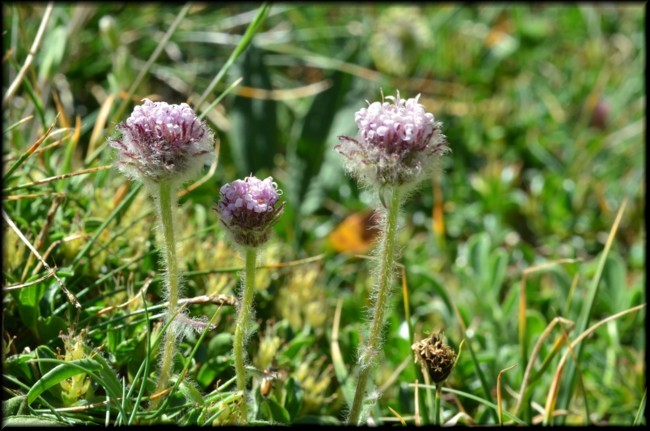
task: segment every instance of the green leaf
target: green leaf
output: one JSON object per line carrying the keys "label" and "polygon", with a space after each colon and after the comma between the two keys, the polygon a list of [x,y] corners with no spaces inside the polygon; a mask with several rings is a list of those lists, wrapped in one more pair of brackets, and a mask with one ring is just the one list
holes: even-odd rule
{"label": "green leaf", "polygon": [[36,323],[40,313],[39,302],[43,296],[46,290],[46,285],[43,283],[39,283],[24,288],[19,291],[18,298],[18,311],[22,321],[26,327],[31,328],[36,332]]}
{"label": "green leaf", "polygon": [[295,378],[290,377],[285,384],[286,396],[284,406],[292,419],[295,419],[300,413],[302,409],[303,401],[303,390],[299,382]]}
{"label": "green leaf", "polygon": [[226,354],[232,350],[233,342],[233,335],[229,333],[219,333],[211,339],[208,345],[208,356],[213,358],[219,355]]}
{"label": "green leaf", "polygon": [[[106,360],[99,354],[96,355],[92,358],[101,365],[100,371],[98,375],[100,379],[99,383],[103,386],[110,395],[110,396],[116,400],[122,397],[123,384],[118,380],[116,375]],[[131,402],[127,399],[123,399],[122,404],[127,411],[131,411]]]}
{"label": "green leaf", "polygon": [[207,389],[215,380],[218,376],[225,372],[233,366],[233,361],[232,357],[222,355],[217,357],[212,357],[206,362],[200,368],[196,378],[197,382],[201,385],[202,388]]}
{"label": "green leaf", "polygon": [[84,220],[84,231],[88,233],[96,231],[102,224],[104,220],[100,218],[92,217],[90,217]]}
{"label": "green leaf", "polygon": [[308,188],[314,178],[319,172],[323,164],[324,153],[331,148],[327,141],[335,117],[349,89],[351,80],[349,75],[342,72],[336,72],[332,77],[332,86],[315,97],[304,119],[301,134],[296,149],[295,157],[301,162],[298,168],[299,172],[294,172],[296,181],[292,184],[298,189],[293,197],[298,199],[295,205],[301,207]]}
{"label": "green leaf", "polygon": [[296,356],[301,349],[310,347],[315,341],[314,337],[304,332],[302,332],[291,340],[290,344],[281,353],[281,357],[286,359],[291,360],[296,357]]}
{"label": "green leaf", "polygon": [[3,428],[6,427],[16,426],[17,427],[28,427],[51,426],[70,426],[69,424],[50,418],[25,415],[19,415],[6,418],[3,421]]}
{"label": "green leaf", "polygon": [[41,66],[39,72],[39,78],[51,78],[53,71],[58,70],[64,56],[66,45],[66,26],[60,26],[52,30],[45,39],[43,48],[41,51],[43,55]]}
{"label": "green leaf", "polygon": [[39,359],[38,364],[38,368],[42,376],[50,371],[56,366],[51,363],[44,361],[39,361],[42,359],[57,359],[57,355],[48,347],[43,345],[37,347],[36,352],[36,357]]}
{"label": "green leaf", "polygon": [[203,397],[197,389],[193,386],[185,381],[180,383],[179,388],[180,392],[184,395],[186,399],[193,402],[198,405],[202,406],[206,405]]}
{"label": "green leaf", "polygon": [[490,257],[491,279],[491,286],[495,289],[494,292],[501,292],[505,278],[506,271],[508,260],[508,255],[504,249],[498,248],[492,252]]}
{"label": "green leaf", "polygon": [[30,382],[35,380],[34,373],[34,368],[27,362],[35,357],[35,352],[29,352],[31,353],[13,355],[6,358],[3,364],[3,375],[11,375],[23,382]]}
{"label": "green leaf", "polygon": [[527,334],[529,341],[529,345],[534,345],[539,337],[542,333],[548,324],[542,313],[536,310],[530,309],[526,309],[527,329]]}
{"label": "green leaf", "polygon": [[87,358],[79,360],[67,362],[59,359],[50,359],[46,358],[34,360],[40,363],[53,363],[58,364],[42,377],[30,390],[28,394],[28,402],[32,402],[37,396],[66,378],[70,377],[83,372],[87,374],[99,384],[103,387],[109,397],[115,400],[121,399],[121,404],[117,403],[117,407],[121,414],[126,417],[126,410],[131,410],[131,401],[127,398],[123,398],[123,387],[105,359],[99,354],[95,354],[92,359]]}
{"label": "green leaf", "polygon": [[64,267],[62,267],[57,269],[56,273],[60,278],[67,277],[69,278],[74,276],[74,271],[72,267],[68,266]]}
{"label": "green leaf", "polygon": [[614,313],[628,306],[629,302],[627,299],[631,290],[627,288],[626,279],[627,275],[624,261],[617,253],[613,252],[608,257],[603,272],[604,287],[602,292],[603,298],[601,302],[607,306],[608,313]]}
{"label": "green leaf", "polygon": [[58,338],[60,333],[66,330],[70,325],[63,319],[57,316],[50,316],[46,318],[39,316],[36,323],[38,329],[39,337],[43,340],[52,340]]}
{"label": "green leaf", "polygon": [[341,422],[336,418],[332,416],[322,416],[308,415],[300,418],[293,422],[293,424],[308,424],[323,425],[340,426]]}
{"label": "green leaf", "polygon": [[[276,102],[272,100],[267,100],[244,97],[236,97],[230,110],[230,116],[233,124],[230,135],[233,158],[239,177],[255,174],[262,170],[269,172],[273,167],[274,156],[277,152],[277,144],[278,132],[276,116]],[[251,45],[244,55],[240,73],[243,78],[242,85],[250,87],[271,90],[272,88],[270,77],[264,59],[264,52]]]}
{"label": "green leaf", "polygon": [[9,416],[21,415],[29,412],[27,404],[27,396],[15,396],[6,401],[2,401],[2,414],[5,418]]}
{"label": "green leaf", "polygon": [[274,421],[281,423],[286,424],[290,423],[290,416],[286,409],[271,398],[267,398],[262,401],[260,408],[264,415]]}
{"label": "green leaf", "polygon": [[490,273],[489,268],[489,253],[491,245],[490,239],[487,233],[482,233],[475,235],[468,241],[469,263],[470,268],[472,268],[474,277],[481,282],[479,288],[485,288]]}
{"label": "green leaf", "polygon": [[71,361],[57,366],[41,377],[30,390],[27,395],[27,402],[31,404],[38,396],[48,389],[66,379],[85,372],[87,374],[101,369],[101,365],[92,359],[81,359],[79,360]]}

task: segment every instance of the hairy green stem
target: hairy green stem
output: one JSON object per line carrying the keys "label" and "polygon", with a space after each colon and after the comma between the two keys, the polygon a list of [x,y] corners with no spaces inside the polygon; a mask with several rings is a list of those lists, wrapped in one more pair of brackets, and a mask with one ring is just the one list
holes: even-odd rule
{"label": "hairy green stem", "polygon": [[[174,234],[174,225],[173,216],[174,206],[176,199],[172,184],[163,181],[160,185],[158,200],[158,209],[162,227],[164,247],[165,253],[164,254],[166,270],[166,276],[168,307],[167,318],[171,318],[177,310],[178,306],[179,288],[179,277],[176,253],[176,246]],[[157,393],[163,390],[168,384],[171,374],[176,342],[176,336],[174,326],[170,324],[165,335],[162,359],[156,390]],[[162,398],[158,398],[151,404],[155,407]]]}
{"label": "hairy green stem", "polygon": [[355,394],[348,419],[348,425],[358,425],[362,408],[363,401],[368,380],[374,368],[381,347],[382,331],[384,324],[384,315],[389,303],[393,276],[393,269],[395,254],[395,246],[397,227],[397,221],[401,197],[398,188],[393,188],[391,200],[387,209],[381,244],[381,255],[377,295],[368,340],[360,356],[359,363],[361,369],[359,375]]}
{"label": "hairy green stem", "polygon": [[243,290],[240,303],[240,307],[237,319],[234,338],[234,357],[238,389],[242,394],[241,410],[243,423],[247,422],[246,376],[245,363],[245,345],[247,330],[251,312],[254,293],[255,267],[256,259],[256,250],[251,247],[246,247],[244,252],[245,256],[245,272],[243,284]]}

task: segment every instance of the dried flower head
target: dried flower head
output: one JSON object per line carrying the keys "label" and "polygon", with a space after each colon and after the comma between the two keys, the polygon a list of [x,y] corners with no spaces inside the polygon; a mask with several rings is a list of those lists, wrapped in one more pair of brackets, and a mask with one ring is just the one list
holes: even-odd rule
{"label": "dried flower head", "polygon": [[221,220],[236,243],[241,245],[254,247],[266,242],[271,232],[271,228],[283,211],[284,203],[277,205],[281,192],[271,177],[261,180],[253,176],[249,176],[242,180],[236,180],[223,186],[220,191],[221,197],[215,208],[219,215]]}
{"label": "dried flower head", "polygon": [[456,358],[456,354],[454,350],[444,342],[441,333],[435,333],[429,338],[425,339],[413,344],[411,347],[415,354],[415,362],[420,361],[423,366],[427,369],[431,378],[435,383],[439,383],[445,380],[450,373],[455,363]]}
{"label": "dried flower head", "polygon": [[170,105],[165,102],[153,102],[145,97],[143,105],[136,106],[130,117],[116,127],[122,136],[110,140],[110,145],[118,150],[117,166],[127,176],[147,182],[173,181],[178,183],[193,178],[207,161],[212,157],[214,140],[213,133],[205,123],[199,119],[190,106],[185,103]]}
{"label": "dried flower head", "polygon": [[434,162],[448,150],[446,138],[441,132],[442,123],[435,121],[433,114],[426,112],[423,105],[418,103],[420,95],[410,99],[402,99],[397,91],[397,97],[387,96],[393,103],[385,102],[375,102],[355,113],[355,120],[359,130],[358,139],[345,136],[339,136],[340,143],[336,148],[339,153],[347,159],[346,169],[361,180],[381,186],[388,185],[399,186],[416,182],[421,178],[421,174],[428,171],[434,166]]}

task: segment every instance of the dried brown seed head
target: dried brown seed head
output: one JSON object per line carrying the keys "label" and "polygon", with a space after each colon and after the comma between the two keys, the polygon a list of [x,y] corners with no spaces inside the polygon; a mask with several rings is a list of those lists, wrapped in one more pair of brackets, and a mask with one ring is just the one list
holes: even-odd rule
{"label": "dried brown seed head", "polygon": [[445,380],[449,375],[455,363],[456,355],[455,351],[443,341],[442,332],[432,334],[431,338],[425,339],[413,344],[411,348],[416,353],[415,362],[420,361],[423,366],[427,369],[431,378],[435,383],[439,383]]}

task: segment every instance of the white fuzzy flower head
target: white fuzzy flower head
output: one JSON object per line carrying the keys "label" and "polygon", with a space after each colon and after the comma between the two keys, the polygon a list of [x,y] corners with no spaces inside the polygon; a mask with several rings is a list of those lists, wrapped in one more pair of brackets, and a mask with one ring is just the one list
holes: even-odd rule
{"label": "white fuzzy flower head", "polygon": [[346,160],[346,169],[361,180],[381,187],[386,185],[399,186],[417,183],[424,173],[429,171],[435,163],[448,149],[446,138],[441,132],[442,123],[435,121],[433,114],[426,112],[423,105],[418,103],[419,97],[402,99],[397,91],[397,97],[387,96],[393,103],[384,101],[371,103],[368,102],[369,106],[356,112],[355,118],[359,131],[357,139],[339,135],[340,144],[335,148]]}
{"label": "white fuzzy flower head", "polygon": [[208,160],[212,159],[214,140],[213,133],[204,121],[200,120],[189,105],[182,103],[178,105],[144,99],[144,104],[136,107],[128,119],[116,126],[122,136],[110,140],[110,145],[118,150],[117,167],[129,177],[147,182],[173,181],[179,183],[194,178]]}
{"label": "white fuzzy flower head", "polygon": [[215,208],[222,222],[236,243],[245,246],[255,247],[267,241],[270,235],[272,225],[276,222],[283,211],[284,203],[278,204],[279,198],[282,192],[270,176],[262,181],[252,175],[242,180],[236,180],[223,186],[220,191],[221,197]]}

